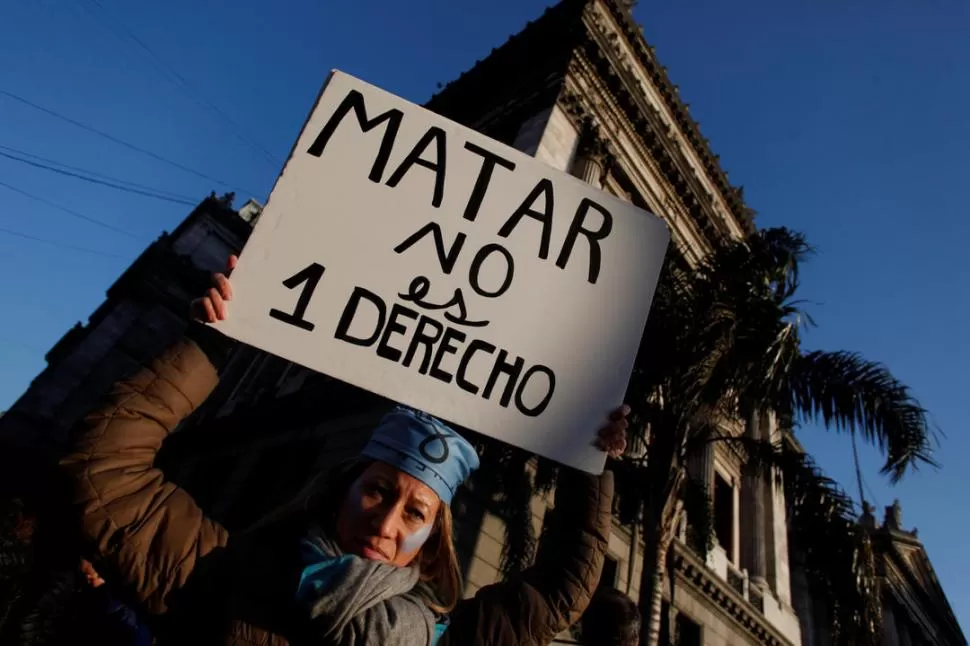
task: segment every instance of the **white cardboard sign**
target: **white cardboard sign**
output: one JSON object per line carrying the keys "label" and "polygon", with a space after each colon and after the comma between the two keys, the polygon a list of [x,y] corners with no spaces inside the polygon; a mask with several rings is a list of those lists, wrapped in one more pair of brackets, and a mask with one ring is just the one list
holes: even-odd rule
{"label": "white cardboard sign", "polygon": [[591,444],[610,411],[622,403],[670,235],[660,219],[507,146],[336,70],[325,85],[232,276],[234,294],[228,319],[217,327],[229,336],[305,366],[562,463],[594,473],[602,472],[605,456]]}

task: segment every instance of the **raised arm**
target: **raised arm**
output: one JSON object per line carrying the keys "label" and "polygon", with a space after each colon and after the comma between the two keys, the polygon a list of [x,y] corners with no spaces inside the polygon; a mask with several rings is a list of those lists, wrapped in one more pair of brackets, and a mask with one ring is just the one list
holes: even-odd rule
{"label": "raised arm", "polygon": [[167,435],[205,400],[217,383],[216,370],[195,341],[185,339],[171,347],[135,375],[116,384],[104,403],[81,422],[71,452],[60,462],[73,487],[73,505],[79,513],[82,535],[125,581],[148,613],[166,613],[168,595],[185,584],[197,561],[216,548],[226,545],[227,530],[205,516],[188,493],[165,480],[162,471],[152,466],[156,455]]}
{"label": "raised arm", "polygon": [[613,479],[611,471],[595,476],[564,467],[557,483],[555,507],[557,518],[556,548],[550,558],[545,558],[512,580],[483,587],[474,598],[462,601],[452,615],[452,624],[445,633],[449,646],[472,644],[486,646],[544,646],[580,618],[595,590],[602,570],[610,532],[613,494]]}

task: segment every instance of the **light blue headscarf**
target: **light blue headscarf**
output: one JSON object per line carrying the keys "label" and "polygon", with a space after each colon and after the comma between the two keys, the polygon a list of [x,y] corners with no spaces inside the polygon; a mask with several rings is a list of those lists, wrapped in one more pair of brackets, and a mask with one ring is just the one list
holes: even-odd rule
{"label": "light blue headscarf", "polygon": [[416,478],[431,488],[436,493],[443,504],[450,504],[456,490],[480,464],[479,458],[473,446],[443,422],[425,413],[399,406],[386,415],[375,430],[362,455],[388,464]]}

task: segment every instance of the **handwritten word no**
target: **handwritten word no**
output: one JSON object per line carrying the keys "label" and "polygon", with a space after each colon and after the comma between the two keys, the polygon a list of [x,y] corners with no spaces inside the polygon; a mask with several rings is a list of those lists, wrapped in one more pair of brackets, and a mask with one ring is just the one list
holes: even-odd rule
{"label": "handwritten word no", "polygon": [[[496,298],[507,292],[513,281],[515,266],[514,260],[510,252],[500,245],[491,243],[481,247],[472,260],[469,270],[469,284],[475,293],[486,298]],[[450,248],[446,249],[442,229],[438,223],[432,221],[420,229],[394,248],[395,253],[402,253],[430,234],[432,236],[439,264],[445,274],[451,274],[467,237],[465,233],[458,233]],[[498,257],[504,261],[504,276],[498,286],[493,289],[488,289],[482,285],[482,267],[490,257]]]}

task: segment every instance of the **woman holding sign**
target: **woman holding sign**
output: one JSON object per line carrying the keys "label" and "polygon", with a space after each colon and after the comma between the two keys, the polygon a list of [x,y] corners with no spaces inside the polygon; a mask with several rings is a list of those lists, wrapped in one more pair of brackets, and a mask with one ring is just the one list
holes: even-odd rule
{"label": "woman holding sign", "polygon": [[[186,491],[166,481],[152,461],[166,436],[204,401],[217,383],[208,328],[196,325],[189,335],[132,377],[117,384],[105,403],[82,422],[72,452],[61,462],[73,483],[83,532],[118,581],[127,583],[127,596],[142,607],[161,642],[403,646],[544,645],[579,618],[597,585],[609,536],[613,490],[611,473],[597,477],[564,468],[556,495],[564,517],[556,555],[509,581],[484,587],[473,598],[461,600],[461,580],[452,538],[451,500],[455,491],[480,463],[473,447],[450,427],[423,413],[398,407],[384,418],[356,462],[325,477],[317,494],[299,502],[298,512],[236,536],[205,516]],[[217,274],[209,294],[193,303],[193,318],[204,323],[223,319],[233,291],[225,275]],[[623,407],[598,435],[599,447],[615,456],[624,451],[627,408]]]}

